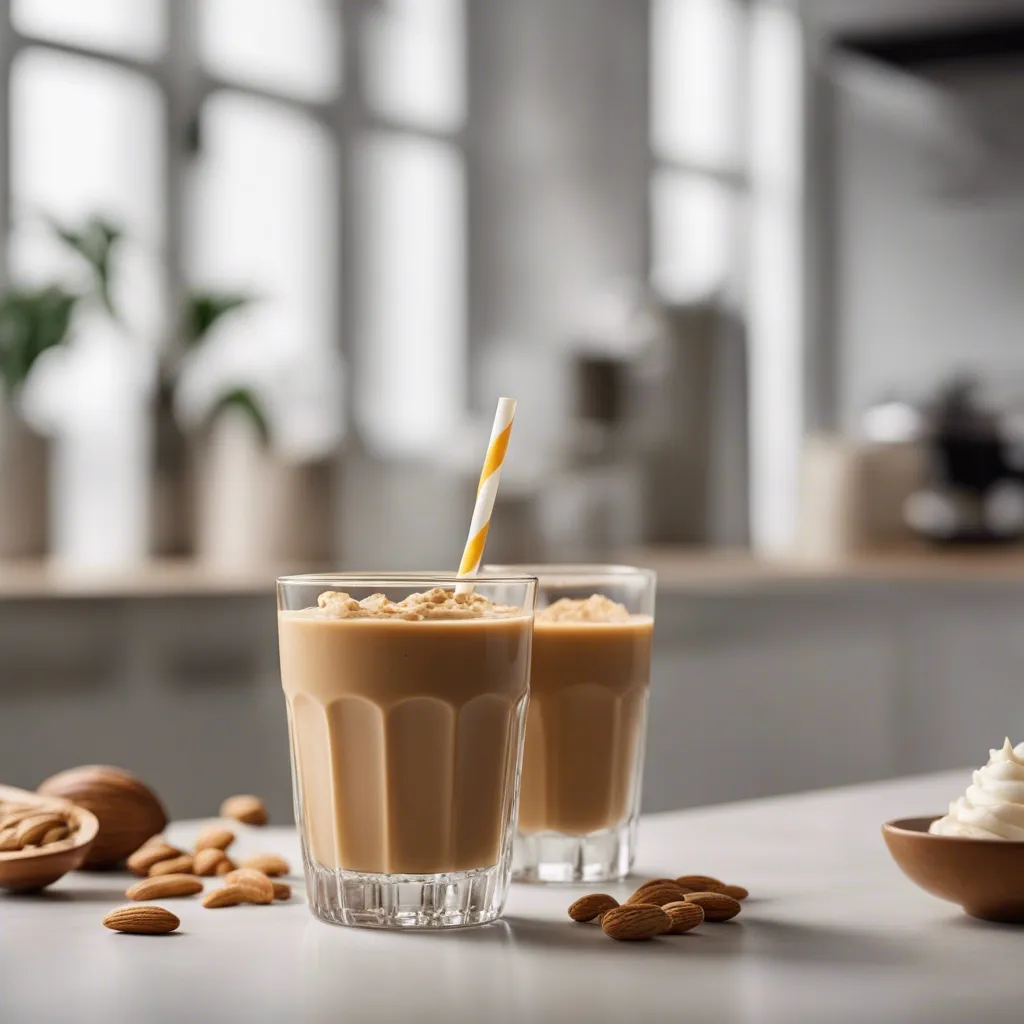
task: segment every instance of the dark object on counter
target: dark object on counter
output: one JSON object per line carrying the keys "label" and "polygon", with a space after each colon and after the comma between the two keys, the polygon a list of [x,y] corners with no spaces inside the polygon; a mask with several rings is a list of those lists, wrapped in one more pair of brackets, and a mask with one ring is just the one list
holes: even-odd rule
{"label": "dark object on counter", "polygon": [[940,543],[1008,543],[1024,539],[1024,475],[1011,465],[999,414],[985,407],[979,399],[977,381],[967,377],[957,377],[943,387],[929,409],[924,441],[928,455],[928,482],[925,488],[909,497],[905,512],[908,524],[921,536]]}

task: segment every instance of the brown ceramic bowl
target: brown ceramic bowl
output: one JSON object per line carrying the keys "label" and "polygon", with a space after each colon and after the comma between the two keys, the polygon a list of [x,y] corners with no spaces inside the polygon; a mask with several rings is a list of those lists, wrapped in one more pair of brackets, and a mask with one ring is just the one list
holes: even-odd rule
{"label": "brown ceramic bowl", "polygon": [[893,820],[883,826],[883,836],[890,853],[903,872],[920,887],[934,896],[960,905],[967,914],[981,919],[1003,922],[1024,922],[1024,841],[1015,841],[934,835],[928,833],[928,827],[937,816]]}

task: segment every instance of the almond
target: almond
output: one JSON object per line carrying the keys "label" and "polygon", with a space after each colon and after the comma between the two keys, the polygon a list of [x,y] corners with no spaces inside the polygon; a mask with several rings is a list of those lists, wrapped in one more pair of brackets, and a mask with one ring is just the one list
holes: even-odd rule
{"label": "almond", "polygon": [[651,904],[624,905],[610,909],[603,914],[601,920],[601,927],[607,936],[620,941],[641,941],[650,939],[666,932],[671,928],[671,921],[667,914],[659,907]]}
{"label": "almond", "polygon": [[129,887],[125,894],[129,899],[140,901],[156,899],[192,896],[202,891],[204,884],[193,875],[185,874],[171,874],[156,876],[140,880]]}
{"label": "almond", "polygon": [[291,868],[285,859],[275,854],[259,854],[240,863],[243,868],[250,868],[269,876],[288,875]]}
{"label": "almond", "polygon": [[235,835],[230,829],[214,826],[206,829],[200,833],[195,842],[195,853],[208,849],[217,849],[223,851],[227,850],[235,840]]}
{"label": "almond", "polygon": [[699,904],[683,901],[679,901],[667,904],[661,908],[669,916],[671,923],[670,934],[680,934],[695,928],[704,921],[704,910]]}
{"label": "almond", "polygon": [[176,857],[158,861],[149,868],[149,877],[160,875],[176,873],[193,873],[194,858],[188,854],[182,854]]}
{"label": "almond", "polygon": [[568,909],[568,914],[571,919],[577,922],[588,922],[600,917],[604,912],[618,906],[618,901],[609,895],[603,894],[591,894],[582,897],[574,902]]}
{"label": "almond", "polygon": [[169,911],[161,907],[149,905],[127,905],[112,910],[103,920],[104,926],[116,931],[134,934],[164,934],[175,931],[180,925],[180,919]]}
{"label": "almond", "polygon": [[210,909],[239,905],[247,901],[239,885],[228,885],[221,888],[212,890],[202,900],[203,907]]}
{"label": "almond", "polygon": [[749,895],[748,890],[742,886],[737,885],[727,884],[722,887],[722,893],[738,901],[744,901]]}
{"label": "almond", "polygon": [[273,891],[273,899],[276,901],[285,901],[290,899],[291,895],[291,886],[287,883],[276,881],[272,881]]}
{"label": "almond", "polygon": [[225,877],[231,879],[229,884],[240,889],[246,902],[257,904],[270,904],[274,898],[274,884],[268,876],[251,868],[244,868]]}
{"label": "almond", "polygon": [[221,848],[215,847],[209,847],[198,850],[193,859],[193,869],[196,875],[203,876],[211,876],[215,874],[218,866],[227,860],[227,856]]}
{"label": "almond", "polygon": [[17,851],[20,847],[20,843],[17,836],[17,831],[16,827],[12,826],[6,828],[0,829],[0,852]]}
{"label": "almond", "polygon": [[225,856],[216,866],[214,874],[218,876],[223,876],[237,869],[237,866],[231,858],[225,855]]}
{"label": "almond", "polygon": [[676,884],[692,892],[720,892],[726,883],[718,879],[711,876],[697,875],[684,875],[675,880]]}
{"label": "almond", "polygon": [[52,827],[41,839],[40,844],[44,846],[59,842],[68,837],[69,833],[69,828],[65,824]]}
{"label": "almond", "polygon": [[183,851],[161,840],[151,841],[146,843],[128,857],[127,866],[132,873],[142,877],[148,876],[151,866],[161,861],[181,856]]}
{"label": "almond", "polygon": [[667,903],[681,901],[685,895],[685,891],[673,882],[656,881],[651,883],[646,883],[637,890],[625,901],[626,905],[637,904],[650,904],[661,906]]}
{"label": "almond", "polygon": [[702,908],[705,920],[712,922],[723,922],[729,920],[739,914],[741,909],[739,902],[731,897],[721,893],[705,892],[689,893],[684,897],[686,902],[696,904]]}
{"label": "almond", "polygon": [[26,817],[16,826],[16,837],[22,847],[39,844],[45,835],[53,828],[65,825],[63,817],[54,813],[42,813]]}
{"label": "almond", "polygon": [[223,802],[220,808],[220,816],[234,819],[246,824],[257,826],[268,825],[269,817],[264,804],[260,798],[252,795],[238,795],[230,797]]}

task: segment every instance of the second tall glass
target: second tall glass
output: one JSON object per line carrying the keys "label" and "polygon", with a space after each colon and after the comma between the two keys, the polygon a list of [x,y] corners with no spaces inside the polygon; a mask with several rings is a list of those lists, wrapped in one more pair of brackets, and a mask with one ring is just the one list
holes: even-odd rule
{"label": "second tall glass", "polygon": [[539,585],[518,827],[514,853],[514,877],[523,881],[598,882],[626,877],[635,857],[636,825],[639,814],[654,622],[655,573],[631,567],[539,565],[489,568],[489,572],[522,572],[539,577]]}

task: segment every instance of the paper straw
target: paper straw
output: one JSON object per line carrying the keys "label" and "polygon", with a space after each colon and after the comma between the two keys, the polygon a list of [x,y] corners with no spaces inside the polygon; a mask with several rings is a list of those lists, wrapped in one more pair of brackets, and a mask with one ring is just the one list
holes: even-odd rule
{"label": "paper straw", "polygon": [[[458,573],[460,579],[474,577],[481,563],[492,513],[499,484],[502,465],[507,451],[516,405],[515,399],[501,397],[498,403],[486,456],[481,474],[469,533]],[[456,587],[456,594],[472,593],[473,583],[459,583]]]}

